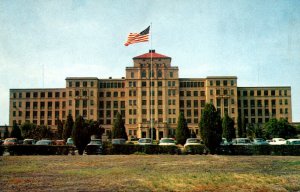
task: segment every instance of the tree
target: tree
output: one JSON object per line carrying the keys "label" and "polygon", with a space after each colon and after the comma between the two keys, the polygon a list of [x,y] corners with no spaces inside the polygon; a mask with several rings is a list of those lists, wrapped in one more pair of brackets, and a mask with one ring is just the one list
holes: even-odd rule
{"label": "tree", "polygon": [[219,146],[222,140],[222,130],[221,119],[219,114],[216,110],[213,104],[206,104],[202,114],[201,119],[199,124],[201,137],[204,142],[204,143],[213,155],[214,154]]}
{"label": "tree", "polygon": [[122,118],[122,115],[118,112],[116,115],[115,119],[114,120],[112,131],[112,139],[118,138],[122,138],[128,140],[128,139],[125,127],[124,122]]}
{"label": "tree", "polygon": [[26,139],[26,138],[39,139],[38,133],[39,134],[37,130],[37,126],[35,124],[28,122],[24,122],[20,127],[21,129],[22,137]]}
{"label": "tree", "polygon": [[101,125],[99,121],[95,121],[91,120],[88,123],[88,131],[90,136],[93,135],[94,135],[98,138],[101,138],[103,133],[105,132],[105,130],[102,126],[101,128]]}
{"label": "tree", "polygon": [[251,123],[249,123],[246,130],[247,136],[248,138],[252,140],[255,136],[255,129],[253,124]]}
{"label": "tree", "polygon": [[71,135],[74,123],[73,118],[71,114],[70,113],[67,117],[67,120],[64,125],[63,132],[63,138],[66,142],[68,138],[72,136]]}
{"label": "tree", "polygon": [[50,127],[45,125],[42,125],[38,126],[36,130],[37,136],[36,135],[37,139],[41,139],[45,138],[52,139],[53,135],[53,134]]}
{"label": "tree", "polygon": [[235,135],[234,120],[228,116],[228,112],[227,114],[226,112],[222,120],[222,129],[223,131],[222,136],[229,142],[233,141],[231,140],[236,137]]}
{"label": "tree", "polygon": [[19,127],[16,123],[15,123],[14,123],[10,136],[10,137],[15,138],[17,138],[19,141],[22,137],[21,131]]}
{"label": "tree", "polygon": [[197,138],[197,136],[194,130],[193,130],[190,136],[190,138]]}
{"label": "tree", "polygon": [[237,133],[239,138],[243,138],[244,137],[243,128],[243,124],[242,119],[240,115],[238,115],[238,121],[237,119],[238,128]]}
{"label": "tree", "polygon": [[88,125],[85,121],[82,116],[78,116],[75,121],[74,126],[72,132],[72,138],[76,147],[77,147],[78,151],[79,154],[82,155],[84,150],[86,146],[90,141],[90,136],[88,132]]}
{"label": "tree", "polygon": [[283,138],[287,139],[295,137],[297,135],[296,128],[289,124],[287,120],[288,119],[282,119],[278,120],[274,118],[272,119],[270,119],[266,124],[265,122],[264,128],[266,132],[266,136],[269,138]]}
{"label": "tree", "polygon": [[177,143],[182,144],[180,145],[184,145],[186,141],[190,136],[190,132],[188,128],[186,120],[183,113],[181,112],[178,118],[177,126],[175,134],[176,135],[176,139]]}
{"label": "tree", "polygon": [[57,136],[56,134],[57,138],[58,139],[62,139],[63,137],[63,124],[61,120],[57,119]]}
{"label": "tree", "polygon": [[263,129],[262,128],[258,123],[255,127],[254,131],[256,139],[257,138],[265,138],[265,134]]}
{"label": "tree", "polygon": [[[5,125],[4,134],[4,138],[8,138],[9,136],[9,131],[7,125]],[[0,134],[0,136],[1,136],[1,135]],[[17,137],[16,136],[16,138],[17,138]]]}

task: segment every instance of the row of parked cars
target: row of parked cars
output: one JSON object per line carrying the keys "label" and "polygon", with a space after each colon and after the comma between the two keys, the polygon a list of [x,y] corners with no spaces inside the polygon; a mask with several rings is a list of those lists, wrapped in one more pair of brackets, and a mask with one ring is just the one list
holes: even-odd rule
{"label": "row of parked cars", "polygon": [[252,141],[248,138],[237,138],[232,140],[232,142],[227,142],[225,138],[223,138],[222,141],[221,145],[231,145],[229,144],[236,145],[300,145],[300,139],[288,139],[286,140],[282,138],[274,138],[271,140],[265,140],[262,138],[256,138]]}
{"label": "row of parked cars", "polygon": [[36,141],[38,140],[33,139],[29,139],[19,140],[16,138],[6,138],[3,143],[3,145],[16,145],[20,144],[27,145],[73,145],[73,141],[72,138],[68,138],[67,142],[66,142],[63,140],[57,140],[43,139]]}

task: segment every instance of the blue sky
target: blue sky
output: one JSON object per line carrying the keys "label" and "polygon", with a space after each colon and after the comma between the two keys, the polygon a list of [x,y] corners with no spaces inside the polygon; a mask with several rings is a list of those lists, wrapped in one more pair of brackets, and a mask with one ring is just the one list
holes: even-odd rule
{"label": "blue sky", "polygon": [[300,122],[300,13],[300,1],[278,0],[274,1],[252,0],[207,1],[201,0],[165,0],[161,1],[149,0],[138,1],[118,0],[77,1],[33,0],[0,0],[0,124],[8,124],[9,108],[9,88],[65,88],[65,77],[82,76],[104,78],[112,77],[117,78],[125,76],[125,66],[132,66],[132,57],[148,52],[151,47],[150,43],[131,44],[128,48],[123,45],[129,32],[139,32],[146,28],[152,21],[152,47],[157,52],[172,57],[172,64],[179,67],[180,78],[189,77],[203,78],[207,76],[228,75],[238,77],[238,86],[292,86],[292,100],[293,122]]}

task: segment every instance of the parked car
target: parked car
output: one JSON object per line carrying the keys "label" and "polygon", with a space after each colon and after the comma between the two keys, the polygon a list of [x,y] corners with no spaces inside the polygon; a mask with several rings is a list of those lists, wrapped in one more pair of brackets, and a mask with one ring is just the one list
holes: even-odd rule
{"label": "parked car", "polygon": [[37,141],[36,144],[37,145],[53,145],[53,141],[51,140],[42,139],[42,140]]}
{"label": "parked car", "polygon": [[287,141],[286,139],[286,144],[289,145],[300,145],[300,139],[288,139]]}
{"label": "parked car", "polygon": [[286,140],[282,138],[274,138],[271,140],[272,141],[268,143],[271,145],[282,145],[286,144]]}
{"label": "parked car", "polygon": [[138,140],[138,144],[141,145],[152,145],[153,143],[152,144],[152,139],[150,138],[141,138]]}
{"label": "parked car", "polygon": [[126,144],[126,140],[122,138],[118,139],[112,139],[112,144]]}
{"label": "parked car", "polygon": [[3,145],[17,145],[18,143],[18,142],[17,138],[6,138],[3,143]]}
{"label": "parked car", "polygon": [[228,142],[226,138],[222,138],[222,140],[220,144],[220,145],[224,146],[225,145],[231,145],[232,143],[233,142]]}
{"label": "parked car", "polygon": [[172,138],[161,138],[159,142],[159,145],[162,146],[173,146],[171,145],[175,146],[176,144],[175,140]]}
{"label": "parked car", "polygon": [[252,145],[252,143],[250,139],[248,138],[236,138],[232,140],[232,144],[235,145]]}
{"label": "parked car", "polygon": [[26,145],[34,145],[36,142],[36,140],[34,139],[24,139],[23,144]]}
{"label": "parked car", "polygon": [[66,145],[66,142],[63,140],[56,140],[54,141],[55,145]]}
{"label": "parked car", "polygon": [[74,146],[74,142],[72,138],[68,138],[66,144],[66,145],[70,146]]}
{"label": "parked car", "polygon": [[201,145],[202,143],[200,139],[194,138],[188,138],[186,141],[185,145],[184,143],[184,148],[188,146],[194,145],[192,146],[197,145]]}
{"label": "parked car", "polygon": [[103,154],[103,150],[102,141],[99,139],[92,139],[88,145],[86,147],[84,153],[88,155],[96,155]]}
{"label": "parked car", "polygon": [[265,140],[261,138],[257,138],[253,139],[253,142],[251,142],[255,145],[269,145],[269,143]]}

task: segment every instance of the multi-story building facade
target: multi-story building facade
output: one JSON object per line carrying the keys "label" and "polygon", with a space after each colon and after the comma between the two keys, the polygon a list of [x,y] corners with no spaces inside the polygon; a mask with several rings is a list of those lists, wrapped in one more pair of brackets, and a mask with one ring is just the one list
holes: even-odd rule
{"label": "multi-story building facade", "polygon": [[139,137],[150,137],[151,121],[156,138],[166,137],[174,135],[179,113],[183,112],[187,120],[189,128],[197,134],[200,132],[198,126],[205,103],[213,103],[222,116],[227,113],[237,122],[238,115],[242,116],[246,123],[265,123],[271,118],[287,118],[290,123],[292,119],[291,98],[291,87],[237,87],[237,76],[212,76],[204,78],[179,78],[179,67],[171,65],[171,57],[156,53],[153,49],[149,52],[133,58],[133,67],[126,67],[126,76],[119,79],[101,79],[90,77],[70,77],[66,78],[66,88],[52,89],[10,89],[10,125],[16,123],[20,124],[27,121],[40,125],[48,125],[55,129],[58,119],[65,121],[68,114],[72,114],[73,118],[80,115],[87,119],[98,120],[107,131],[111,130],[115,115],[119,112],[123,116],[128,135]]}

